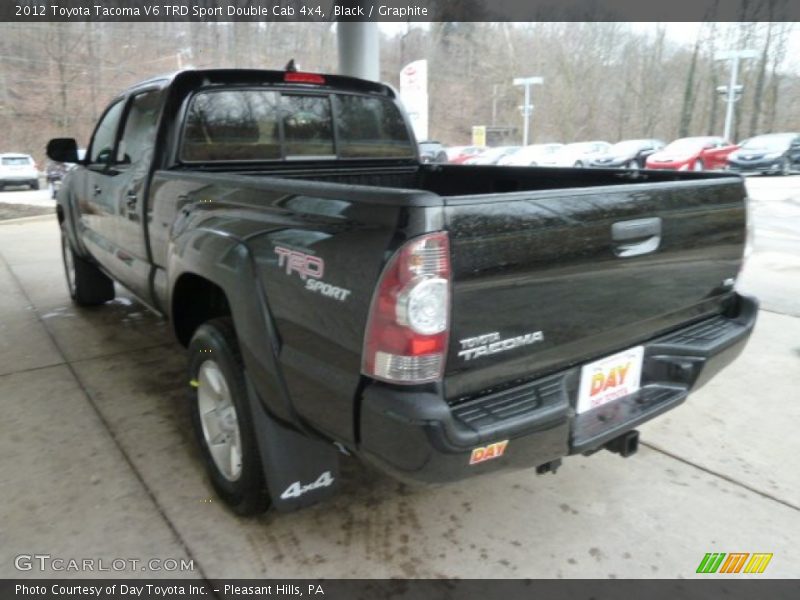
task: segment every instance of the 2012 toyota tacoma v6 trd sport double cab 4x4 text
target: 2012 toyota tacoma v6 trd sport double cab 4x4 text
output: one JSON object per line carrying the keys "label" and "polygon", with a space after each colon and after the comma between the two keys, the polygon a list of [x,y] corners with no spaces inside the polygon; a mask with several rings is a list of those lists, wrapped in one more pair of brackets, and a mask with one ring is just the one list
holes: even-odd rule
{"label": "2012 toyota tacoma v6 trd sport double cab 4x4 text", "polygon": [[562,457],[606,448],[628,456],[636,450],[638,425],[674,407],[740,352],[755,323],[756,302],[733,291],[746,240],[745,188],[738,174],[421,164],[413,134],[392,89],[384,85],[352,78],[291,71],[195,70],[146,81],[120,94],[104,112],[82,161],[74,139],[53,139],[47,148],[51,160],[80,163],[66,177],[57,205],[69,291],[79,305],[102,304],[115,296],[115,280],[172,323],[177,339],[187,347],[194,426],[214,488],[239,513],[296,508],[325,498],[336,488],[340,453],[351,453],[402,479],[439,483],[510,467],[552,471]]}

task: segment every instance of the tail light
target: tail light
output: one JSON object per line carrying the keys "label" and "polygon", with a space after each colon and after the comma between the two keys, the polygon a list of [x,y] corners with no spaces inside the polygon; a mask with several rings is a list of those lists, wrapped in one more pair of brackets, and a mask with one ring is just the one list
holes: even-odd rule
{"label": "tail light", "polygon": [[384,381],[403,384],[414,384],[441,379],[446,356],[450,317],[450,268],[448,233],[438,232],[416,238],[403,245],[392,257],[382,273],[372,301],[365,337],[362,370],[365,375]]}
{"label": "tail light", "polygon": [[745,211],[746,227],[745,246],[740,267],[736,277],[737,281],[742,276],[747,262],[754,250],[754,235],[753,212],[751,204],[751,200],[749,197],[745,197]]}
{"label": "tail light", "polygon": [[325,77],[319,74],[303,72],[290,71],[285,73],[284,77],[284,81],[288,83],[324,84],[325,84]]}

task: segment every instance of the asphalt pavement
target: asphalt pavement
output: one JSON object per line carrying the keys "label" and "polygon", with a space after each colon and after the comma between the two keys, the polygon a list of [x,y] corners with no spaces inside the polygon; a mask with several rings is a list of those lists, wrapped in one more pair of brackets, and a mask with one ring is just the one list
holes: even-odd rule
{"label": "asphalt pavement", "polygon": [[[751,342],[737,361],[680,407],[641,428],[641,451],[627,460],[606,452],[566,459],[556,475],[537,476],[531,470],[505,473],[438,487],[409,487],[349,459],[343,464],[344,487],[333,501],[295,513],[244,519],[232,515],[215,498],[207,482],[190,429],[186,407],[184,351],[172,341],[169,326],[120,290],[116,300],[100,308],[80,309],[70,303],[64,282],[55,219],[42,217],[0,223],[0,561],[0,577],[42,576],[39,571],[18,571],[13,564],[20,554],[43,553],[65,558],[87,558],[192,561],[190,572],[136,569],[102,574],[123,576],[268,577],[553,577],[692,577],[706,552],[766,552],[775,555],[762,577],[796,577],[800,549],[800,472],[797,468],[800,371],[800,177],[754,177],[747,180],[756,235],[739,287],[760,297],[763,309]],[[0,192],[0,202],[46,201],[46,192]],[[92,576],[98,573],[49,572],[45,576]]]}

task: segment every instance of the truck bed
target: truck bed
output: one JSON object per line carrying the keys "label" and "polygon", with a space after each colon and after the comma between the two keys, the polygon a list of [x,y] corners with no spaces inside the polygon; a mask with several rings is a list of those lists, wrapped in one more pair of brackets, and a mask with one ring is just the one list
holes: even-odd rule
{"label": "truck bed", "polygon": [[[378,248],[386,249],[396,232],[395,222],[435,217],[450,234],[453,271],[452,324],[445,383],[447,401],[457,403],[496,386],[539,376],[612,352],[724,311],[740,266],[745,233],[744,187],[740,176],[721,173],[635,172],[606,169],[426,165],[415,167],[358,166],[323,169],[293,165],[283,170],[227,172],[160,172],[155,179],[179,181],[199,190],[203,198],[216,190],[224,190],[217,200],[261,210],[279,205],[293,215],[299,228],[331,231],[331,223],[347,222],[375,230],[375,220],[383,221],[385,238],[349,240],[347,249],[365,258],[357,273],[347,271],[340,277],[353,289],[371,289],[383,265]],[[542,331],[544,342],[467,362],[460,355],[462,340],[493,333],[502,339]],[[359,359],[369,296],[351,300],[360,307],[346,316],[353,318],[339,333],[333,347],[347,346],[353,365]],[[334,248],[346,234],[335,234],[317,249]],[[312,330],[314,338],[323,335],[307,319],[292,326]],[[293,301],[287,296],[286,321],[295,319]],[[151,238],[158,264],[159,235],[157,229]],[[658,228],[637,237],[636,229],[641,224]]]}

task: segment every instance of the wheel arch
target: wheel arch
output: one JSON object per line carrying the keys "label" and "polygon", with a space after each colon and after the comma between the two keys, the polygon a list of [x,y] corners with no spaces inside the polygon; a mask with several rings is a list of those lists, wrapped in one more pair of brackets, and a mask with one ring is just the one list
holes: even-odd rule
{"label": "wheel arch", "polygon": [[210,319],[232,315],[229,299],[222,287],[204,276],[191,272],[184,272],[177,278],[173,287],[170,302],[170,313],[174,332],[177,339],[184,347],[188,347],[191,338],[199,326]]}

